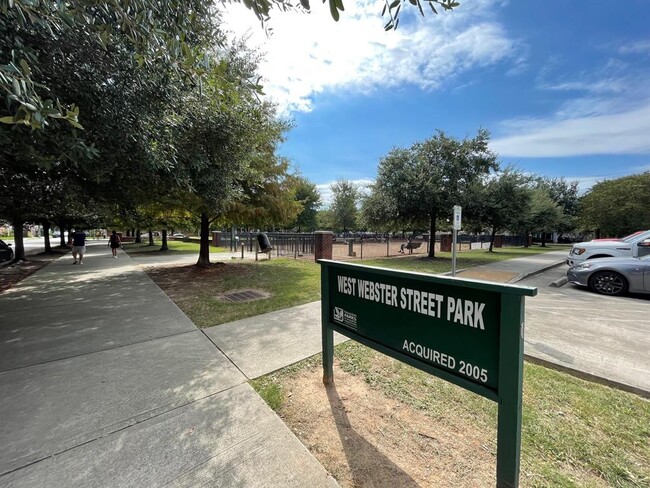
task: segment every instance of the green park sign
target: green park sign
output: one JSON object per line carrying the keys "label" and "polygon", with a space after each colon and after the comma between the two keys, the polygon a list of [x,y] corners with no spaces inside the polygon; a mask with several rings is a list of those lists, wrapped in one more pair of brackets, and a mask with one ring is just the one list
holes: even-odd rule
{"label": "green park sign", "polygon": [[537,288],[506,285],[365,266],[320,259],[321,273],[324,383],[333,382],[333,331],[338,332],[399,360],[499,403],[497,446],[497,488],[514,488],[518,486],[520,453],[523,364],[524,297],[537,295]]}

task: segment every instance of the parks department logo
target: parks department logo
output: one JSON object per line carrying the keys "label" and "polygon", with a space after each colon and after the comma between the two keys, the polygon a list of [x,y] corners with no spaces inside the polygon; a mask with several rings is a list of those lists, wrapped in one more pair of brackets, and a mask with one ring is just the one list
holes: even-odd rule
{"label": "parks department logo", "polygon": [[334,307],[333,316],[333,321],[348,327],[355,330],[357,329],[357,315],[346,311],[339,307]]}

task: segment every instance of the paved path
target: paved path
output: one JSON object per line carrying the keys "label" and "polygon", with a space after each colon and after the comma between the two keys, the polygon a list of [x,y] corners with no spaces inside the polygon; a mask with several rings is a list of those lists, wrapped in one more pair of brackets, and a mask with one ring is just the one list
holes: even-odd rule
{"label": "paved path", "polygon": [[65,256],[0,295],[0,487],[58,487],[249,486],[336,487],[336,483],[276,415],[248,385],[246,376],[199,330],[123,252],[114,260],[105,246],[91,243],[83,265],[72,265],[70,256]]}
{"label": "paved path", "polygon": [[523,280],[518,284],[538,287],[538,296],[526,300],[526,318],[525,350],[527,355],[576,371],[582,372],[624,385],[634,391],[642,390],[645,397],[650,395],[650,295],[612,297],[595,294],[587,289],[568,284],[556,289],[547,285],[565,276],[567,267],[563,265],[538,275]]}

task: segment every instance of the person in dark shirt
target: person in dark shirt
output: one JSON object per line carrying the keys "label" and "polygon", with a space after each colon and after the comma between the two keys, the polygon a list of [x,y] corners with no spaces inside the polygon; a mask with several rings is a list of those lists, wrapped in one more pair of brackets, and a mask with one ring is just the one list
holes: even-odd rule
{"label": "person in dark shirt", "polygon": [[78,229],[72,234],[70,238],[72,246],[72,255],[74,259],[73,264],[83,264],[83,257],[86,250],[85,246],[86,236],[82,229]]}
{"label": "person in dark shirt", "polygon": [[117,249],[121,247],[121,241],[119,236],[116,232],[114,229],[109,239],[109,244],[108,244],[112,251],[113,258],[117,258]]}

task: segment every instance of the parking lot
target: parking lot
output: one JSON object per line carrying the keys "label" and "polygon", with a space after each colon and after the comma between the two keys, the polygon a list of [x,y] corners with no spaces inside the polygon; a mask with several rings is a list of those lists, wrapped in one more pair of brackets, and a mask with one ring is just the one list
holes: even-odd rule
{"label": "parking lot", "polygon": [[565,367],[597,376],[650,393],[650,303],[650,295],[640,295],[621,297],[611,297],[596,294],[586,289],[570,284],[557,288],[549,287],[550,283],[566,275],[567,266],[560,266],[517,283],[518,285],[538,286],[538,296],[526,300],[525,354]]}

